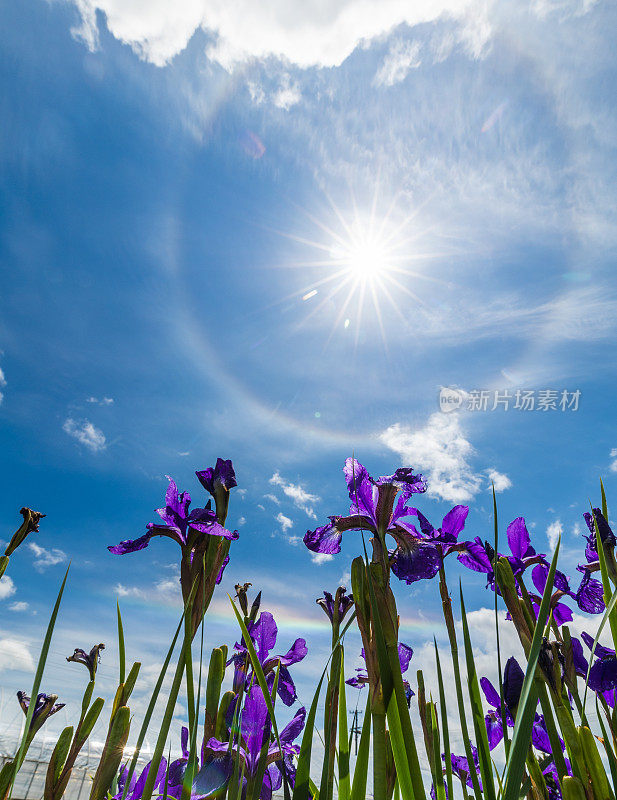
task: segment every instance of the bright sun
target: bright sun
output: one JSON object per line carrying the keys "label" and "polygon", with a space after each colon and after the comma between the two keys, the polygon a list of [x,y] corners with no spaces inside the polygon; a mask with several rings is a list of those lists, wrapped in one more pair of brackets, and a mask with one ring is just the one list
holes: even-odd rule
{"label": "bright sun", "polygon": [[[327,342],[337,330],[353,330],[356,347],[361,329],[367,325],[366,312],[372,307],[386,350],[386,317],[393,314],[406,325],[406,316],[403,310],[411,302],[416,310],[423,313],[423,303],[420,297],[409,288],[410,279],[437,280],[419,265],[437,253],[420,251],[420,241],[426,237],[414,213],[395,219],[394,203],[383,216],[376,214],[376,197],[369,212],[363,215],[354,204],[351,213],[346,215],[332,203],[333,218],[329,224],[306,212],[307,216],[321,230],[321,237],[311,239],[284,234],[295,241],[316,251],[318,255],[315,259],[303,260],[290,265],[303,271],[313,268],[322,272],[291,296],[298,296],[309,305],[310,310],[301,324],[306,324],[311,318],[327,309],[332,328]],[[414,263],[420,266],[419,270],[412,267]]]}
{"label": "bright sun", "polygon": [[332,248],[331,253],[334,266],[339,266],[347,271],[350,277],[357,282],[364,283],[374,281],[388,271],[390,267],[388,247],[386,243],[373,236],[366,235],[366,232],[359,231],[342,245],[338,244]]}

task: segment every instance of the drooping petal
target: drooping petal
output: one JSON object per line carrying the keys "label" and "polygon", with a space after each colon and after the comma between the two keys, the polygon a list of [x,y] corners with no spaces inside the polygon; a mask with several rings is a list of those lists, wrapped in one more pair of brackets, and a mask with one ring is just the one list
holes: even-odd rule
{"label": "drooping petal", "polygon": [[[233,772],[233,758],[227,751],[219,756],[215,756],[206,760],[195,777],[191,789],[191,796],[192,800],[199,800],[215,796],[226,786]],[[226,747],[229,747],[228,742]]]}
{"label": "drooping petal", "polygon": [[592,665],[589,675],[589,685],[595,692],[605,692],[617,687],[617,658],[613,657],[606,658],[600,658]]}
{"label": "drooping petal", "polygon": [[498,709],[501,707],[501,699],[499,694],[488,678],[482,677],[480,680],[480,685],[487,701],[493,708]]}
{"label": "drooping petal", "polygon": [[463,566],[474,571],[492,575],[493,571],[493,564],[484,544],[479,536],[472,541],[468,541],[464,543],[464,549],[457,554],[457,559]]}
{"label": "drooping petal", "polygon": [[[596,646],[594,653],[597,658],[612,658],[616,655],[615,651],[598,643]],[[586,632],[582,632],[581,637],[589,649],[591,650],[593,646],[594,638]]]}
{"label": "drooping petal", "polygon": [[571,636],[571,641],[573,657],[573,662],[576,674],[586,679],[588,668],[588,662],[584,655],[582,646],[579,639]]}
{"label": "drooping petal", "polygon": [[[539,594],[543,596],[549,571],[549,565],[545,563],[537,563],[532,570],[532,580]],[[553,585],[554,589],[569,594],[570,590],[568,579],[563,572],[556,570]]]}
{"label": "drooping petal", "polygon": [[563,603],[559,602],[552,607],[552,612],[555,623],[559,627],[573,620],[573,614],[570,608]]}
{"label": "drooping petal", "polygon": [[[297,693],[295,684],[287,667],[281,666],[279,670],[279,678],[277,690],[277,693],[285,705],[289,707],[297,700]],[[269,674],[273,683],[275,674],[273,670]]]}
{"label": "drooping petal", "polygon": [[400,580],[404,580],[407,584],[411,584],[419,580],[432,579],[438,572],[441,566],[441,557],[436,547],[422,540],[418,540],[409,547],[398,547],[390,553],[390,563],[392,571]]}
{"label": "drooping petal", "polygon": [[134,540],[125,540],[114,546],[108,546],[109,552],[120,555],[138,551],[144,549],[148,546],[150,540],[156,533],[149,531],[146,534]]}
{"label": "drooping petal", "polygon": [[410,662],[413,655],[413,649],[409,646],[399,641],[398,647],[398,651],[401,673],[403,674],[407,671]]}
{"label": "drooping petal", "polygon": [[289,723],[280,733],[279,737],[282,743],[291,743],[297,738],[304,728],[306,715],[306,709],[301,707]]}
{"label": "drooping petal", "polygon": [[585,572],[576,595],[576,601],[580,609],[588,613],[596,614],[604,612],[605,607],[602,583],[598,580],[592,577],[589,572]]}
{"label": "drooping petal", "polygon": [[289,650],[285,655],[276,657],[282,666],[290,666],[304,659],[308,652],[306,641],[302,638],[297,638]]}
{"label": "drooping petal", "polygon": [[226,555],[222,563],[219,571],[215,580],[216,585],[219,585],[221,582],[223,577],[224,571],[230,560],[230,556]]}
{"label": "drooping petal", "polygon": [[492,750],[503,740],[503,724],[499,715],[494,712],[489,712],[485,717],[485,722],[490,750]]}
{"label": "drooping petal", "polygon": [[314,552],[328,554],[332,555],[340,552],[342,535],[335,525],[337,517],[331,516],[328,523],[312,531],[307,531],[303,540],[308,549]]}

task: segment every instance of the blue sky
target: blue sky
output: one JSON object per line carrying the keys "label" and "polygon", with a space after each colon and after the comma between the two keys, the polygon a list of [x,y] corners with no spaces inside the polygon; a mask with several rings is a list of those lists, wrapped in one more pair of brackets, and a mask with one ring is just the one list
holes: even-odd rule
{"label": "blue sky", "polygon": [[[240,489],[233,497],[229,522],[240,531],[208,634],[210,643],[234,642],[224,590],[248,579],[264,590],[264,604],[279,613],[283,643],[306,634],[313,656],[299,672],[302,698],[310,697],[311,675],[326,649],[327,630],[313,599],[345,579],[359,543],[349,534],[337,559],[316,564],[298,538],[329,514],[347,511],[341,465],[352,451],[376,475],[410,464],[427,475],[431,489],[420,507],[436,523],[454,502],[470,503],[469,535],[491,535],[489,475],[497,481],[502,522],[525,515],[539,550],[549,550],[547,530],[564,532],[564,569],[573,575],[581,554],[580,517],[603,475],[610,500],[617,487],[617,433],[614,425],[617,230],[614,209],[617,63],[610,35],[617,21],[613,3],[459,2],[366,5],[358,1],[309,5],[292,15],[283,3],[270,0],[259,15],[243,0],[225,4],[27,0],[1,7],[0,258],[3,272],[0,326],[2,530],[10,537],[22,504],[47,512],[39,533],[14,556],[2,593],[0,637],[14,658],[0,659],[2,685],[11,691],[23,683],[68,559],[72,574],[45,688],[74,696],[62,655],[100,640],[109,642],[102,673],[104,690],[113,684],[115,599],[120,596],[133,649],[153,671],[178,616],[174,545],[156,540],[147,551],[119,558],[106,553],[106,545],[140,535],[164,495],[166,473],[202,500],[193,472],[222,457],[234,459]],[[470,411],[440,412],[439,391],[444,385],[466,391],[581,390],[578,411]],[[405,637],[421,658],[439,612],[435,584],[397,587]],[[489,670],[492,644],[483,627],[483,581],[462,575]],[[364,280],[358,272],[368,254],[382,271]]]}

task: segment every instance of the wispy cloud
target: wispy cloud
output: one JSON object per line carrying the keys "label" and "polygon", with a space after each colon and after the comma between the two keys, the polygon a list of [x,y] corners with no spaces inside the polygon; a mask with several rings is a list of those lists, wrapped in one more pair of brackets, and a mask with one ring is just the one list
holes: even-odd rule
{"label": "wispy cloud", "polygon": [[554,552],[556,546],[559,538],[563,533],[563,526],[560,520],[555,520],[548,525],[546,533],[550,551]]}
{"label": "wispy cloud", "polygon": [[25,601],[16,601],[9,605],[9,610],[15,612],[23,612],[29,609],[29,603]]}
{"label": "wispy cloud", "polygon": [[33,564],[36,570],[42,573],[48,568],[64,562],[67,558],[66,554],[62,549],[54,548],[48,550],[33,542],[29,542],[28,546],[30,550],[34,555],[34,560]]}
{"label": "wispy cloud", "polygon": [[487,474],[488,484],[489,482],[488,490],[492,491],[493,486],[496,493],[500,493],[512,487],[512,480],[505,474],[500,472],[495,469],[489,469]]}
{"label": "wispy cloud", "polygon": [[412,466],[425,474],[428,481],[429,493],[445,500],[458,503],[468,501],[476,495],[482,484],[482,478],[474,472],[468,460],[475,450],[462,431],[459,415],[455,412],[448,414],[434,412],[424,426],[416,429],[397,423],[389,427],[379,435],[380,441],[400,456],[404,464]]}
{"label": "wispy cloud", "polygon": [[313,508],[313,504],[319,501],[320,498],[316,495],[309,492],[300,485],[287,481],[281,477],[277,470],[270,479],[270,484],[280,487],[285,495],[293,501],[294,505],[305,512],[311,519],[316,519],[316,515]]}
{"label": "wispy cloud", "polygon": [[275,519],[280,525],[283,532],[287,531],[293,527],[293,521],[288,517],[283,514],[284,513],[279,512]]}
{"label": "wispy cloud", "polygon": [[98,452],[106,448],[106,438],[103,432],[87,419],[79,422],[70,417],[63,423],[63,430],[70,436],[89,449],[93,452]]}
{"label": "wispy cloud", "polygon": [[[1,367],[0,369],[0,387],[5,387],[7,383],[4,372]],[[2,404],[4,398],[4,394],[0,390],[0,404]]]}
{"label": "wispy cloud", "polygon": [[411,69],[419,67],[422,63],[420,57],[421,43],[415,40],[411,41],[397,39],[391,44],[390,49],[373,80],[375,86],[392,86],[403,81]]}
{"label": "wispy cloud", "polygon": [[33,672],[35,667],[33,658],[26,644],[18,639],[8,638],[0,638],[0,670],[18,670],[22,671]]}
{"label": "wispy cloud", "polygon": [[11,577],[7,575],[3,575],[0,579],[0,600],[3,600],[11,596],[15,593],[16,589],[15,585]]}
{"label": "wispy cloud", "polygon": [[617,448],[613,448],[610,452],[611,463],[610,464],[610,470],[613,472],[617,472]]}
{"label": "wispy cloud", "polygon": [[112,397],[108,397],[98,398],[94,396],[91,396],[86,399],[86,403],[93,404],[103,406],[109,406],[114,404],[114,400]]}
{"label": "wispy cloud", "polygon": [[313,563],[318,565],[322,565],[329,562],[333,560],[334,556],[329,554],[321,553],[311,553],[311,559]]}

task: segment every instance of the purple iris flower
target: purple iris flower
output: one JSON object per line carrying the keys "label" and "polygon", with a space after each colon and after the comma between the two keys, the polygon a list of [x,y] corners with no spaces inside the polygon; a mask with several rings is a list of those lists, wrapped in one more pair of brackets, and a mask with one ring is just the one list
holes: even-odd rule
{"label": "purple iris flower", "polygon": [[323,591],[323,597],[316,599],[316,603],[321,606],[331,622],[333,622],[335,609],[338,611],[338,623],[342,621],[348,610],[352,607],[354,602],[352,594],[346,594],[346,588],[342,586],[338,588],[335,598],[330,592]]}
{"label": "purple iris flower", "polygon": [[583,578],[576,596],[577,603],[582,610],[588,613],[602,613],[605,608],[602,585],[600,581],[592,577],[592,573],[600,569],[596,540],[595,523],[597,523],[600,537],[605,549],[607,557],[607,567],[612,570],[614,559],[612,552],[616,542],[615,536],[599,508],[593,508],[593,515],[587,512],[583,515],[590,534],[585,536],[586,542],[585,552],[586,563],[578,565],[577,570],[583,574]]}
{"label": "purple iris flower", "polygon": [[98,665],[100,662],[100,651],[105,649],[105,645],[101,643],[92,648],[89,653],[80,648],[76,648],[72,656],[65,658],[69,662],[74,662],[83,664],[88,669],[90,676],[90,680],[94,681]]}
{"label": "purple iris flower", "polygon": [[[66,705],[63,703],[56,703],[57,695],[51,694],[39,693],[36,700],[33,714],[30,725],[30,732],[34,733],[40,728],[47,718],[61,710]],[[17,691],[17,697],[20,705],[25,715],[27,715],[31,699],[24,691]]]}
{"label": "purple iris flower", "polygon": [[[555,623],[560,626],[573,620],[573,615],[571,609],[559,600],[566,595],[576,600],[576,596],[571,590],[569,584],[568,579],[563,572],[556,570],[553,583],[553,593],[551,597],[550,606]],[[532,581],[539,594],[537,595],[530,593],[530,598],[534,607],[537,616],[545,589],[549,570],[548,564],[544,563],[540,563],[535,565],[532,571]]]}
{"label": "purple iris flower", "polygon": [[[595,692],[603,697],[612,709],[615,705],[615,691],[617,688],[617,657],[615,651],[598,643],[594,652],[595,659],[589,672],[589,687]],[[594,639],[590,634],[583,632],[580,636],[591,651]]]}
{"label": "purple iris flower", "polygon": [[[288,778],[292,784],[295,776],[292,758],[299,753],[299,746],[292,744],[304,728],[306,712],[304,707],[299,709],[291,721],[280,733],[281,750],[276,741],[270,743],[271,731],[271,722],[264,696],[259,685],[254,684],[246,697],[239,721],[239,740],[231,746],[234,753],[238,753],[241,760],[240,769],[244,771],[245,778],[249,780],[257,774],[262,749],[267,745],[266,768],[260,795],[261,800],[270,800],[273,791],[277,790],[282,785],[282,769],[286,772]],[[206,744],[207,749],[215,754],[227,754],[230,748],[229,742],[222,742],[212,737]]]}
{"label": "purple iris flower", "polygon": [[146,548],[153,536],[165,536],[174,540],[183,548],[191,545],[200,534],[205,534],[222,537],[229,540],[235,540],[239,537],[237,531],[230,532],[218,522],[216,513],[208,508],[196,508],[189,512],[191,500],[188,492],[179,493],[176,484],[168,475],[169,483],[165,499],[165,508],[155,509],[164,523],[147,523],[147,533],[135,540],[125,540],[114,546],[109,546],[108,550],[113,553],[121,555]]}
{"label": "purple iris flower", "polygon": [[[537,554],[531,543],[529,534],[523,516],[512,521],[507,527],[507,539],[511,555],[506,556],[515,576],[522,574],[528,567],[536,564],[547,563],[544,554]],[[482,542],[479,536],[472,541],[468,542],[456,558],[467,568],[487,575],[487,585],[494,587],[495,583],[493,570],[495,554],[492,546],[487,542]]]}
{"label": "purple iris flower", "polygon": [[[151,766],[151,761],[145,766],[138,779],[134,772],[132,776],[127,791],[126,800],[141,800],[147,779]],[[128,766],[123,765],[119,772],[117,780],[117,793],[112,798],[112,800],[121,800],[124,792],[129,771]],[[158,790],[163,792],[167,769],[167,763],[165,758],[161,758],[153,790],[153,794]]]}
{"label": "purple iris flower", "polygon": [[[468,759],[464,756],[458,756],[451,753],[451,766],[453,774],[457,776],[462,783],[473,789],[473,782],[471,778],[471,774]],[[477,748],[472,744],[470,744],[475,771],[478,776],[480,790],[483,791],[480,775],[480,769]],[[445,754],[442,754],[442,760],[445,760]]]}
{"label": "purple iris flower", "polygon": [[212,496],[216,498],[216,493],[222,489],[227,491],[237,486],[236,476],[232,465],[232,461],[218,458],[215,467],[211,467],[195,473],[201,484]]}
{"label": "purple iris flower", "polygon": [[388,553],[393,572],[400,578],[410,583],[423,578],[431,578],[437,573],[441,564],[439,552],[432,541],[426,541],[413,525],[405,521],[406,517],[417,516],[417,509],[407,506],[407,502],[413,494],[426,491],[427,486],[423,477],[414,473],[411,468],[400,468],[394,474],[373,479],[363,465],[353,458],[348,458],[345,463],[344,470],[351,505],[348,516],[329,516],[329,522],[313,531],[307,531],[303,541],[312,552],[331,554],[340,553],[343,532],[351,530],[365,531],[374,537],[373,541],[381,547],[385,546],[384,538],[387,533],[395,539],[397,548]]}
{"label": "purple iris flower", "polygon": [[[503,709],[507,727],[513,727],[515,714],[524,680],[524,672],[513,656],[506,662],[502,684],[504,698]],[[493,708],[486,716],[485,721],[490,749],[494,749],[503,739],[502,704],[501,697],[488,678],[484,677],[479,681],[488,704]]]}
{"label": "purple iris flower", "polygon": [[[411,659],[413,655],[413,649],[409,646],[399,641],[398,648],[399,661],[402,675],[408,670]],[[369,679],[368,674],[365,668],[360,667],[356,669],[356,676],[346,680],[346,684],[356,688],[362,689],[364,686],[369,685]],[[403,678],[403,682],[408,706],[415,693],[411,688],[407,680]],[[365,652],[362,648],[360,656],[365,659]]]}
{"label": "purple iris flower", "polygon": [[[270,655],[271,651],[275,646],[278,630],[276,623],[271,613],[263,611],[255,623],[250,623],[248,627],[249,634],[254,644],[257,656],[271,689],[278,667],[279,671],[279,678],[277,692],[284,704],[290,707],[297,698],[296,688],[288,668],[292,665],[304,659],[308,651],[305,640],[301,638],[296,639],[287,653],[283,655]],[[243,684],[247,687],[251,684],[251,674],[246,672],[249,662],[247,649],[243,641],[235,644],[235,651],[227,664],[234,663],[235,668],[234,681],[234,691],[238,691]]]}

